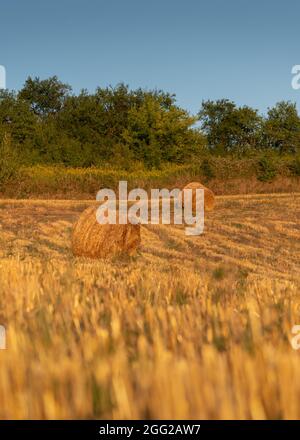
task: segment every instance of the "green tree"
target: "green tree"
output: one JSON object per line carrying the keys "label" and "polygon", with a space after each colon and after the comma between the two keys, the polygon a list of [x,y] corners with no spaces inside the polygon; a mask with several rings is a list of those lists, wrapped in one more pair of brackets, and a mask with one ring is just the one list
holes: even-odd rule
{"label": "green tree", "polygon": [[201,110],[198,114],[199,121],[201,122],[201,127],[207,137],[208,145],[211,150],[221,153],[226,152],[243,152],[248,149],[256,147],[260,145],[262,118],[259,116],[257,111],[247,106],[241,107],[236,107],[235,103],[226,99],[214,101],[203,101]]}
{"label": "green tree", "polygon": [[115,87],[99,88],[96,91],[95,98],[97,102],[104,111],[103,118],[103,127],[105,131],[105,134],[112,138],[120,140],[120,136],[121,136],[128,123],[129,113],[134,109],[138,109],[143,106],[146,99],[152,99],[160,105],[158,106],[162,109],[168,110],[174,105],[175,99],[174,95],[171,95],[160,90],[158,91],[145,91],[140,88],[136,90],[129,90],[129,86],[122,83]]}
{"label": "green tree", "polygon": [[89,154],[94,154],[93,164],[106,162],[124,164],[128,167],[128,162],[141,161],[150,166],[158,166],[161,161],[174,161],[179,162],[189,158],[204,141],[203,136],[192,127],[196,119],[191,117],[183,110],[176,106],[174,96],[160,91],[129,90],[128,86],[120,84],[115,87],[103,88],[98,88],[95,94],[90,94],[85,91],[81,92],[79,96],[71,96],[66,99],[63,108],[57,115],[55,119],[59,133],[63,134],[88,147]]}
{"label": "green tree", "polygon": [[65,100],[71,91],[71,87],[67,84],[65,84],[58,80],[57,76],[55,76],[42,80],[38,77],[32,78],[28,77],[22,89],[19,93],[19,99],[26,101],[30,104],[31,108],[36,115],[43,117],[53,114],[61,110]]}
{"label": "green tree", "polygon": [[122,135],[125,145],[127,145],[129,150],[133,151],[135,159],[142,161],[149,167],[159,166],[161,162],[168,162],[166,161],[181,163],[188,160],[193,156],[198,154],[203,147],[204,143],[203,135],[192,128],[193,124],[196,122],[196,118],[192,117],[185,111],[179,108],[175,104],[165,107],[159,96],[149,94],[145,96],[143,102],[139,107],[135,106],[130,109],[128,116],[128,124],[124,129]]}
{"label": "green tree", "polygon": [[28,142],[32,142],[34,138],[37,120],[34,114],[30,110],[30,108],[27,102],[18,99],[16,93],[7,91],[0,91],[0,132],[6,132],[11,134],[15,143],[20,145]]}
{"label": "green tree", "polygon": [[291,102],[281,101],[272,108],[269,108],[267,118],[264,125],[264,137],[266,146],[273,148],[282,153],[295,153],[299,151],[300,143],[300,119],[296,108],[296,104]]}

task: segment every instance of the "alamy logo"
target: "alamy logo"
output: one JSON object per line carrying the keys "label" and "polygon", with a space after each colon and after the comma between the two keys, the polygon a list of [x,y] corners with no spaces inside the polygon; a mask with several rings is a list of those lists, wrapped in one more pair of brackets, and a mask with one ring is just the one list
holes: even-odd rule
{"label": "alamy logo", "polygon": [[0,350],[2,349],[6,349],[6,331],[4,326],[0,325]]}
{"label": "alamy logo", "polygon": [[[112,189],[101,189],[98,193],[96,199],[102,203],[97,210],[96,215],[99,224],[125,224],[129,223],[134,224],[174,224],[178,225],[182,224],[186,224],[185,231],[185,235],[199,235],[203,233],[204,227],[204,189],[187,189],[181,190],[176,188],[171,190],[165,189],[151,189],[151,195],[149,200],[148,194],[144,189],[138,188],[133,189],[128,193],[126,181],[120,181],[118,198]],[[170,208],[173,204],[173,210]]]}
{"label": "alamy logo", "polygon": [[292,329],[292,334],[294,335],[291,340],[291,345],[294,350],[299,350],[300,348],[300,325],[294,325]]}
{"label": "alamy logo", "polygon": [[291,72],[293,76],[292,78],[291,85],[294,90],[299,90],[300,88],[300,65],[294,65],[292,68]]}
{"label": "alamy logo", "polygon": [[4,66],[0,65],[0,89],[6,89],[6,70]]}

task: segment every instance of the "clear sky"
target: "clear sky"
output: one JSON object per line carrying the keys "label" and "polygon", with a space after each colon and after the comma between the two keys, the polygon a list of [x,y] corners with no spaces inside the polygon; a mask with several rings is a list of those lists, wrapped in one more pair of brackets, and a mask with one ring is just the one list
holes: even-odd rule
{"label": "clear sky", "polygon": [[300,4],[298,0],[152,0],[0,0],[0,65],[5,65],[7,72],[7,88],[19,89],[28,75],[44,78],[55,74],[62,80],[71,84],[76,93],[82,88],[92,91],[98,86],[114,85],[123,81],[131,87],[156,88],[175,93],[179,104],[193,113],[198,111],[203,99],[229,98],[241,105],[246,104],[265,112],[267,108],[282,99],[291,100],[300,104],[300,90],[296,91],[291,88],[291,67],[300,63]]}

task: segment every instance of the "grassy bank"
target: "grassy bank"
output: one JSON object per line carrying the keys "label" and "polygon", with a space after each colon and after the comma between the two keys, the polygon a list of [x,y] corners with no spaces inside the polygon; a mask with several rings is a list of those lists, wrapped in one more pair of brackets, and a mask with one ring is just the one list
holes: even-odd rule
{"label": "grassy bank", "polygon": [[209,186],[217,195],[286,192],[300,192],[300,178],[296,167],[291,160],[281,159],[272,160],[263,158],[245,159],[241,160],[230,158],[210,158],[201,162],[185,165],[169,165],[157,170],[138,169],[127,171],[110,168],[68,168],[61,166],[46,166],[22,167],[12,179],[1,185],[0,194],[1,198],[94,198],[98,190],[105,187],[116,189],[120,180],[127,180],[129,189],[137,186],[146,189],[168,187],[181,187],[193,180],[198,180]]}

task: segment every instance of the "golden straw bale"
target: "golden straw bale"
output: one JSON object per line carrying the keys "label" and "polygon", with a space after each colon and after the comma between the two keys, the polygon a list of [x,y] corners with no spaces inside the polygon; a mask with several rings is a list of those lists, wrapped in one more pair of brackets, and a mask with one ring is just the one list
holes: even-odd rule
{"label": "golden straw bale", "polygon": [[124,255],[134,255],[141,242],[140,231],[140,225],[134,225],[130,223],[124,225],[118,224],[107,224],[103,225],[98,222],[96,216],[98,206],[93,206],[86,209],[80,216],[73,228],[72,235],[72,251],[75,256],[83,256],[93,258],[107,258]]}
{"label": "golden straw bale", "polygon": [[[196,189],[204,189],[204,207],[205,211],[211,211],[214,209],[215,201],[215,197],[213,192],[200,183],[198,182],[191,182],[184,187],[183,190],[188,189],[192,189],[192,205],[193,211],[195,210],[196,206]],[[183,191],[183,196],[182,201],[183,199],[183,206],[184,204],[184,193]]]}

